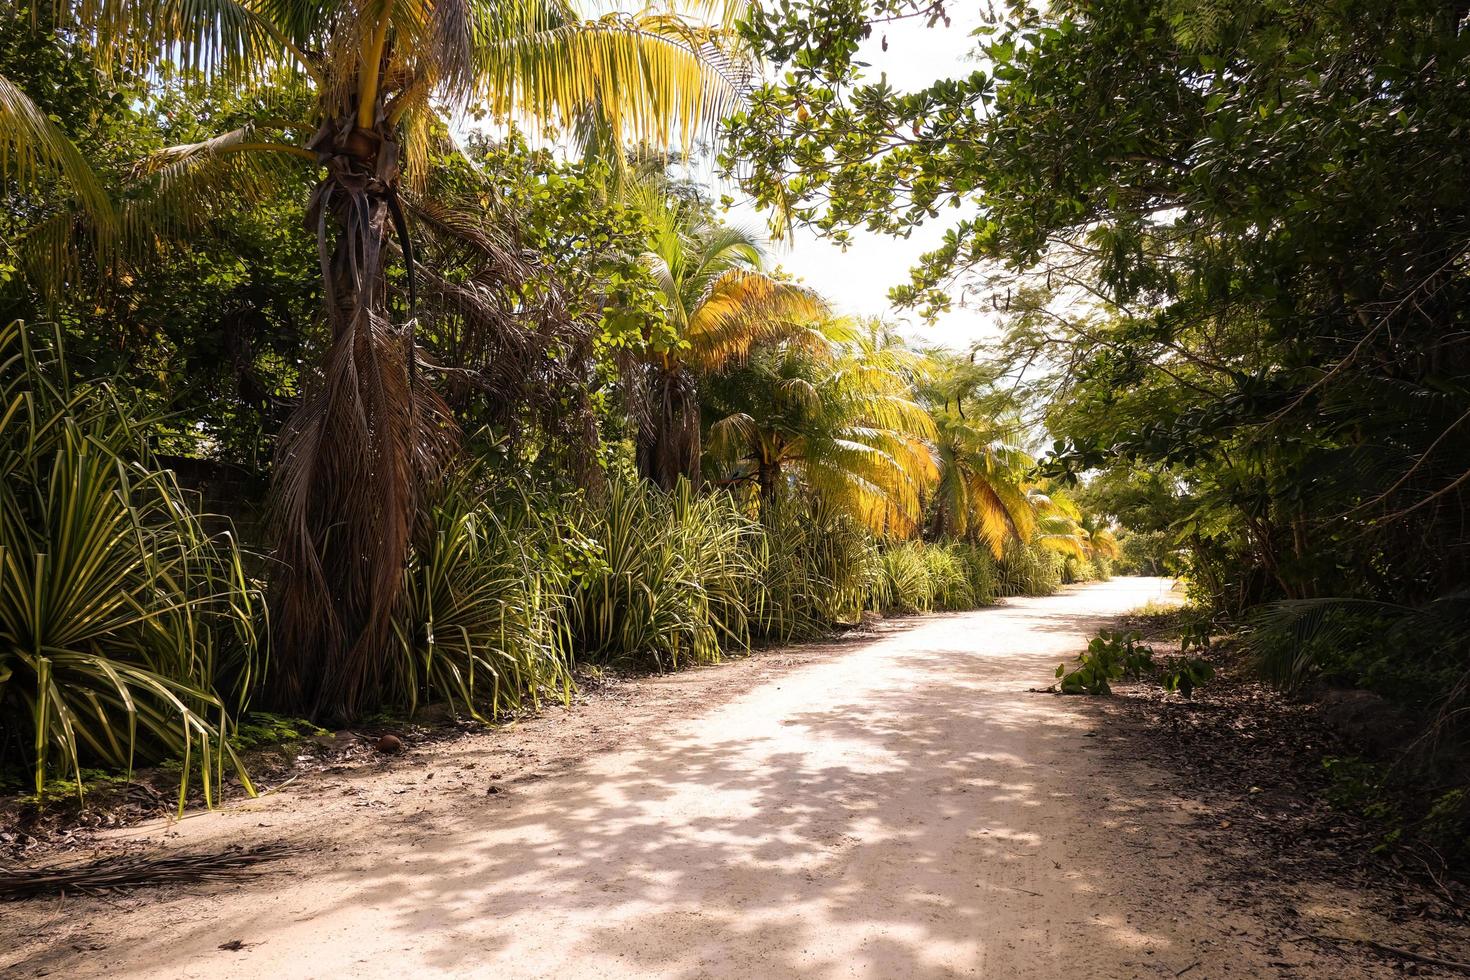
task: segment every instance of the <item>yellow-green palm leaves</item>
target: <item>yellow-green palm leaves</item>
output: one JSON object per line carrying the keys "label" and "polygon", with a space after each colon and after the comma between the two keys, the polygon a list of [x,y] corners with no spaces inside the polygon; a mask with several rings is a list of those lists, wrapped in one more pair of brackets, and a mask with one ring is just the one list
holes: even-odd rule
{"label": "yellow-green palm leaves", "polygon": [[16,85],[0,75],[0,181],[12,182],[23,190],[46,178],[59,178],[73,191],[85,211],[94,222],[110,228],[112,221],[112,205],[105,190],[82,154],[61,129]]}
{"label": "yellow-green palm leaves", "polygon": [[983,543],[999,558],[1008,540],[1029,541],[1037,530],[1037,511],[1028,493],[1028,480],[1035,461],[1012,442],[1018,426],[1013,407],[992,390],[992,381],[986,371],[951,355],[935,354],[929,358],[922,380],[923,398],[934,417],[936,429],[935,452],[940,470],[931,505],[930,534]]}
{"label": "yellow-green palm leaves", "polygon": [[879,534],[909,536],[918,528],[924,491],[938,475],[930,445],[935,432],[931,416],[913,398],[906,351],[874,344],[848,322],[826,323],[821,344],[810,334],[755,351],[745,365],[712,383],[708,406],[710,414],[710,456],[720,471],[720,481],[729,485],[753,484],[766,506],[793,484],[841,507]]}
{"label": "yellow-green palm leaves", "polygon": [[950,410],[934,413],[938,434],[934,445],[941,472],[935,488],[932,528],[937,534],[985,543],[998,558],[1008,540],[1028,541],[1037,530],[1037,515],[1025,489],[1027,474],[1034,461],[1018,448],[1004,441],[1005,432],[988,419],[967,419]]}
{"label": "yellow-green palm leaves", "polygon": [[698,393],[703,380],[744,362],[757,347],[804,336],[829,314],[825,301],[809,289],[774,278],[762,269],[764,258],[759,238],[745,230],[717,224],[699,199],[682,196],[663,179],[645,179],[629,195],[648,220],[649,247],[643,258],[660,291],[666,331],[648,337],[641,363],[627,366],[626,379],[639,429],[638,452],[640,472],[663,487],[672,488],[681,476],[700,482],[701,439]]}
{"label": "yellow-green palm leaves", "polygon": [[1116,559],[1120,553],[1120,545],[1113,531],[1096,515],[1083,512],[1065,493],[1058,491],[1046,492],[1037,486],[1030,491],[1029,496],[1037,515],[1038,544],[1051,550],[1080,559]]}
{"label": "yellow-green palm leaves", "polygon": [[754,232],[716,222],[702,201],[684,195],[661,179],[642,180],[629,197],[645,216],[649,227],[649,246],[644,259],[658,285],[672,337],[653,348],[663,362],[679,364],[699,373],[714,374],[743,359],[754,346],[789,338],[830,317],[826,302],[811,289],[772,277],[765,270],[764,242]]}

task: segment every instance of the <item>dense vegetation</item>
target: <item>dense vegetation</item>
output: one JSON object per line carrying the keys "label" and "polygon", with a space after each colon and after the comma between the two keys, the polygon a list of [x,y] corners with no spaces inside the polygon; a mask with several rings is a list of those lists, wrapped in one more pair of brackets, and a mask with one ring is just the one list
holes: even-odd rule
{"label": "dense vegetation", "polygon": [[[0,268],[0,614],[0,771],[37,792],[88,769],[173,757],[209,796],[228,774],[249,782],[233,743],[259,709],[339,723],[437,702],[489,720],[568,694],[580,664],[669,670],[858,623],[865,613],[953,611],[1107,575],[1120,547],[1105,523],[1036,471],[1020,409],[994,367],[905,343],[883,323],[835,316],[827,299],[773,271],[760,236],[724,222],[705,189],[678,178],[680,155],[732,108],[747,55],[724,17],[622,15],[587,21],[565,6],[400,3],[182,7],[161,18],[150,3],[41,4],[0,14],[0,136],[5,232]],[[454,114],[514,125],[451,135]]]}
{"label": "dense vegetation", "polygon": [[1054,477],[1085,482],[1076,498],[1134,531],[1124,550],[1142,565],[1182,573],[1199,605],[1224,628],[1246,628],[1265,675],[1294,692],[1327,685],[1362,686],[1395,702],[1422,736],[1377,790],[1386,798],[1420,798],[1452,857],[1466,857],[1465,719],[1470,715],[1470,553],[1465,509],[1470,481],[1470,362],[1466,122],[1470,120],[1470,39],[1464,3],[1420,0],[1389,4],[1349,0],[1060,0],[1040,6],[1017,2],[981,31],[981,60],[971,72],[910,93],[863,75],[858,46],[895,18],[946,19],[943,5],[899,0],[863,4],[819,0],[761,7],[745,36],[784,70],[732,118],[728,164],[756,197],[841,240],[860,227],[897,234],[953,213],[944,241],[893,295],[898,302],[939,311],[962,295],[1004,316],[1008,332],[998,356],[1037,402],[1056,444],[1044,467]]}
{"label": "dense vegetation", "polygon": [[[1374,761],[1374,792],[1434,834],[1448,860],[1466,857],[1470,697],[1470,395],[1467,6],[1443,0],[1065,0],[1010,3],[978,32],[974,70],[912,93],[864,76],[863,52],[894,18],[947,19],[944,5],[912,0],[712,5],[596,16],[550,0],[218,3],[40,0],[0,10],[0,674],[0,773],[43,794],[50,778],[177,757],[208,794],[239,765],[231,733],[262,707],[331,724],[438,702],[489,719],[567,694],[581,664],[671,670],[857,623],[865,613],[966,609],[1128,569],[1183,578],[1201,618],[1189,634],[1239,633],[1264,678],[1295,695],[1346,686],[1374,691],[1417,734]],[[963,355],[919,346],[779,272],[761,235],[729,223],[688,164],[714,140],[727,173],[785,228],[798,223],[840,241],[955,218],[893,300],[931,315],[969,302],[1003,324],[1003,340]],[[1153,656],[1114,636],[1063,673],[1063,688],[1100,691]],[[1183,690],[1210,673],[1193,648],[1167,668]]]}

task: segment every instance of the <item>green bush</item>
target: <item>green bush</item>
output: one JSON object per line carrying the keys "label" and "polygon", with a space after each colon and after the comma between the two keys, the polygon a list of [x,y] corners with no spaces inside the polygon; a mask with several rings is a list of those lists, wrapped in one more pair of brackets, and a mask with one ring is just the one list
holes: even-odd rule
{"label": "green bush", "polygon": [[977,604],[964,560],[952,546],[928,544],[922,548],[922,556],[929,581],[929,590],[932,596],[934,609],[942,611],[961,611],[976,608]]}
{"label": "green bush", "polygon": [[686,482],[670,493],[615,481],[603,506],[583,517],[580,531],[594,542],[602,560],[571,592],[567,605],[567,627],[575,656],[597,662],[615,662],[668,671],[688,664],[717,662],[729,649],[748,649],[754,615],[764,603],[762,569],[767,560],[760,525],[740,512],[727,494],[696,495]]}
{"label": "green bush", "polygon": [[960,561],[969,585],[969,592],[973,607],[981,607],[994,604],[997,599],[997,568],[996,561],[988,548],[970,543],[959,542],[948,546],[950,550]]}
{"label": "green bush", "polygon": [[1064,556],[1062,561],[1061,580],[1062,584],[1077,584],[1092,581],[1095,577],[1092,564],[1089,559],[1069,554]]}
{"label": "green bush", "polygon": [[[1263,607],[1250,619],[1244,640],[1264,677],[1286,691],[1296,691],[1313,680],[1340,687],[1362,687],[1397,702],[1424,708],[1452,692],[1465,675],[1465,651],[1470,648],[1470,617],[1454,611],[1455,599],[1470,604],[1470,598],[1462,595],[1421,610],[1369,601],[1326,599],[1276,603]],[[1417,651],[1414,657],[1403,656],[1405,650]]]}
{"label": "green bush", "polygon": [[907,541],[892,545],[882,550],[880,557],[880,570],[869,600],[871,606],[878,611],[909,614],[931,612],[935,604],[935,584],[924,555],[924,545],[918,542]]}
{"label": "green bush", "polygon": [[255,653],[262,602],[256,586],[247,579],[231,534],[208,534],[170,472],[156,467],[146,445],[147,422],[108,383],[71,384],[58,338],[38,335],[17,322],[0,331],[0,654],[0,726],[19,735],[0,742],[24,746],[38,796],[55,768],[65,768],[81,783],[81,767],[90,760],[129,770],[136,759],[181,758],[180,805],[192,773],[198,771],[208,800],[229,766],[249,785],[227,737],[262,666]]}
{"label": "green bush", "polygon": [[1154,652],[1150,646],[1139,642],[1139,636],[1133,632],[1101,631],[1090,641],[1086,650],[1075,659],[1076,666],[1069,669],[1065,663],[1056,667],[1055,676],[1059,679],[1058,690],[1065,694],[1111,694],[1110,682],[1125,677],[1137,678],[1154,668]]}
{"label": "green bush", "polygon": [[870,607],[880,612],[919,613],[935,611],[963,611],[993,604],[997,597],[997,565],[990,552],[983,547],[963,542],[946,543],[902,542],[888,546],[880,555],[879,568],[869,598]]}
{"label": "green bush", "polygon": [[762,567],[763,593],[757,611],[756,634],[780,642],[819,636],[835,625],[849,625],[859,621],[865,600],[879,573],[879,557],[869,535],[844,512],[819,498],[808,500],[781,500],[763,516],[764,548]]}

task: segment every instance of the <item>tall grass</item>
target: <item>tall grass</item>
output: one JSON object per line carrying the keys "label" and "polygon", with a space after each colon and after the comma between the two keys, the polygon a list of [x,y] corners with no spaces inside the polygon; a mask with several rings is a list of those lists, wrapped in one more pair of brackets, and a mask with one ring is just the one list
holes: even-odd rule
{"label": "tall grass", "polygon": [[1112,562],[1104,556],[1096,554],[1080,556],[1066,553],[1063,557],[1061,580],[1062,584],[1076,584],[1097,581],[1109,581],[1112,576]]}
{"label": "tall grass", "polygon": [[567,627],[577,657],[669,671],[692,663],[715,663],[730,649],[748,649],[754,616],[763,603],[763,542],[759,524],[739,511],[727,494],[697,495],[685,482],[668,494],[644,486],[614,482],[604,505],[584,516],[582,530],[599,548],[600,566],[590,570],[570,596],[567,606]]}
{"label": "tall grass", "polygon": [[757,609],[757,635],[780,642],[812,638],[828,632],[835,625],[850,625],[860,620],[866,598],[878,575],[878,555],[867,532],[847,514],[820,498],[808,500],[782,499],[763,516],[762,601]]}
{"label": "tall grass", "polygon": [[1002,557],[997,563],[997,596],[1044,596],[1054,594],[1062,585],[1063,557],[1055,552],[1035,545],[1012,541],[1007,544]]}
{"label": "tall grass", "polygon": [[968,581],[971,601],[976,608],[994,604],[997,599],[997,564],[988,547],[964,542],[957,542],[948,546],[951,551],[961,562]]}
{"label": "tall grass", "polygon": [[924,546],[917,542],[901,542],[882,550],[880,562],[880,574],[873,587],[870,603],[878,612],[923,613],[933,610],[935,590],[923,552]]}
{"label": "tall grass", "polygon": [[914,613],[969,610],[993,603],[996,597],[995,562],[986,549],[967,543],[927,543],[910,541],[894,544],[883,550],[880,561],[881,572],[874,584],[869,601],[871,607],[882,612]]}
{"label": "tall grass", "polygon": [[570,695],[569,649],[561,617],[567,597],[568,576],[565,564],[557,561],[556,528],[533,502],[522,499],[496,501],[486,487],[480,467],[471,466],[460,472],[426,513],[405,577],[403,605],[394,623],[397,656],[384,701],[414,711],[422,702],[445,701],[481,720],[535,706],[544,695]]}
{"label": "tall grass", "polygon": [[0,725],[17,732],[38,796],[44,794],[48,775],[68,769],[81,787],[81,767],[90,761],[129,770],[137,760],[173,755],[184,760],[180,805],[196,769],[209,800],[229,765],[248,786],[248,778],[228,743],[232,712],[239,713],[260,672],[255,628],[262,610],[259,592],[247,578],[230,534],[209,535],[170,472],[155,467],[143,437],[147,426],[107,383],[71,384],[58,334],[44,334],[15,322],[0,331]]}

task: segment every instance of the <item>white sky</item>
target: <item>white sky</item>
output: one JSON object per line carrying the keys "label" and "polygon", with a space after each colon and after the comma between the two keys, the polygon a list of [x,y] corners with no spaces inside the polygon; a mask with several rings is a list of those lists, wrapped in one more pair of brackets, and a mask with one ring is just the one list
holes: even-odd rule
{"label": "white sky", "polygon": [[[854,229],[853,242],[845,251],[802,228],[786,243],[772,245],[772,261],[824,294],[844,314],[879,315],[905,326],[904,332],[917,341],[964,350],[975,340],[996,338],[998,325],[990,310],[955,308],[930,327],[915,315],[893,311],[887,296],[889,288],[908,281],[908,271],[922,254],[938,245],[948,224],[943,214],[905,239]],[[962,75],[976,68],[967,58],[977,45],[969,33],[981,23],[978,7],[951,11],[952,25],[927,28],[921,20],[909,20],[878,27],[864,44],[858,60],[869,63],[864,75],[875,82],[883,72],[900,93],[925,87],[937,79]],[[728,218],[737,223],[764,229],[765,218],[737,191],[720,188],[738,199]],[[882,51],[882,37],[886,32],[889,48]]]}

